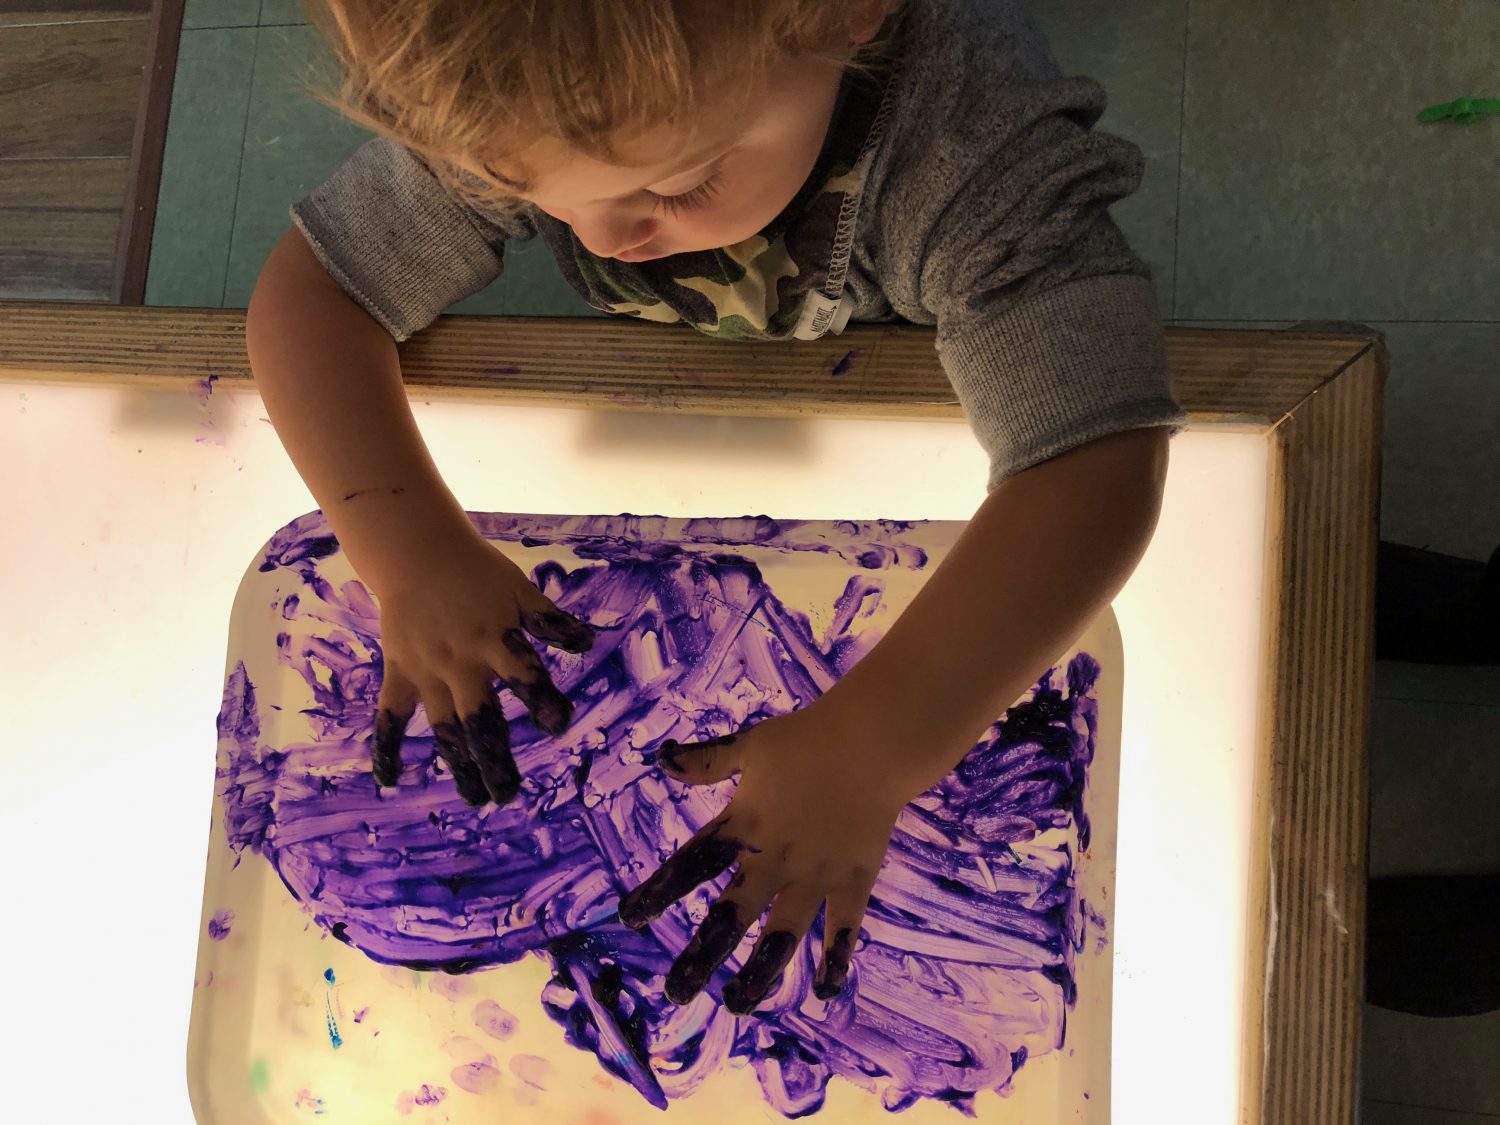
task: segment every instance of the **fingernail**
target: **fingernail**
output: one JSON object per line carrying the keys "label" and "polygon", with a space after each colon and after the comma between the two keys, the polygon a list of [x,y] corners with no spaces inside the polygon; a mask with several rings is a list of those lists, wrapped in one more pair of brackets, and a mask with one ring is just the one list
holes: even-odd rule
{"label": "fingernail", "polygon": [[641,896],[636,892],[632,892],[622,899],[617,912],[620,922],[627,927],[638,932],[644,928],[650,920],[641,911]]}
{"label": "fingernail", "polygon": [[785,965],[798,938],[789,930],[776,930],[764,937],[759,950],[737,976],[726,987],[724,993],[725,1006],[732,1012],[741,1015],[747,1014],[768,995],[782,977]]}
{"label": "fingernail", "polygon": [[680,757],[683,748],[676,740],[668,739],[661,744],[656,753],[656,761],[663,768],[674,773],[682,772]]}
{"label": "fingernail", "polygon": [[724,1005],[727,1010],[736,1015],[746,1015],[755,1007],[761,997],[750,995],[746,987],[740,983],[739,979],[735,978],[726,985],[723,994]]}
{"label": "fingernail", "polygon": [[403,716],[384,710],[377,714],[377,725],[371,751],[372,771],[378,786],[397,786],[402,770],[400,751],[402,735],[409,723],[412,715]]}
{"label": "fingernail", "polygon": [[667,979],[664,990],[668,999],[679,1005],[687,1003],[694,998],[706,982],[708,974],[700,963],[694,962],[684,965],[680,963],[672,968]]}
{"label": "fingernail", "polygon": [[840,992],[847,978],[849,959],[853,943],[853,936],[851,928],[845,927],[837,931],[833,945],[825,961],[824,970],[819,980],[814,986],[814,993],[820,1000],[829,1000]]}
{"label": "fingernail", "polygon": [[595,638],[595,632],[592,626],[561,610],[551,610],[543,612],[527,612],[523,617],[523,624],[533,634],[545,636],[568,652],[579,653],[586,651],[591,647]]}

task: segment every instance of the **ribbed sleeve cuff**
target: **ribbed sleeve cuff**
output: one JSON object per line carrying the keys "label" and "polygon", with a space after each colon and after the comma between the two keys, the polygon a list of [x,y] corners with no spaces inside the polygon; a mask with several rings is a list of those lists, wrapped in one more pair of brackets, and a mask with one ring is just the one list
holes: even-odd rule
{"label": "ribbed sleeve cuff", "polygon": [[290,208],[290,218],[307,239],[316,256],[338,283],[400,342],[430,324],[449,306],[486,286],[501,274],[501,259],[463,210],[407,151],[380,138],[363,144],[326,182]]}
{"label": "ribbed sleeve cuff", "polygon": [[989,491],[1007,478],[1048,459],[1109,434],[1168,424],[1173,437],[1184,428],[1188,416],[1172,395],[1166,364],[1165,337],[1150,279],[1138,276],[1110,274],[1068,282],[1027,298],[990,320],[978,311],[962,331],[949,334],[939,325],[937,349],[977,439],[990,456]]}

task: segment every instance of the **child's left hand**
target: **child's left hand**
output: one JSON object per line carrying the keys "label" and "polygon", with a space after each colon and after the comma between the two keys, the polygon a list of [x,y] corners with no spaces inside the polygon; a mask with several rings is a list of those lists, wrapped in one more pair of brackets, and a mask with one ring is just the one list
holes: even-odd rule
{"label": "child's left hand", "polygon": [[732,802],[619,904],[621,921],[637,931],[693,889],[737,863],[740,867],[668,974],[665,995],[677,1004],[688,1003],[736,948],[751,925],[773,906],[749,960],[723,991],[724,1005],[735,1014],[747,1014],[773,989],[826,898],[823,963],[815,993],[826,1000],[838,992],[900,809],[920,792],[909,778],[897,781],[898,750],[866,723],[853,721],[825,698],[803,709],[760,722],[731,735],[698,743],[663,742],[656,759],[667,773],[686,784],[710,784],[741,773]]}

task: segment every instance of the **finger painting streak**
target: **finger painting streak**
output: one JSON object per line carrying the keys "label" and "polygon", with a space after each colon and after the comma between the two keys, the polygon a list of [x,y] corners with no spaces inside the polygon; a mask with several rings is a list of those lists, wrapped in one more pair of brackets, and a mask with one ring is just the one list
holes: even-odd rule
{"label": "finger painting streak", "polygon": [[[753,1016],[737,1017],[721,1006],[723,984],[742,967],[761,928],[756,924],[694,1002],[678,1009],[663,997],[665,976],[730,875],[725,873],[635,932],[618,923],[618,903],[727,804],[735,782],[686,789],[655,765],[659,745],[712,738],[813,702],[879,639],[875,627],[855,628],[881,601],[881,570],[926,568],[926,554],[901,538],[912,524],[473,515],[491,541],[564,548],[585,564],[545,562],[532,575],[546,595],[597,633],[587,652],[539,651],[550,676],[575,707],[572,725],[556,739],[536,729],[519,701],[501,697],[523,786],[515,803],[482,811],[465,806],[446,771],[438,774],[432,729],[420,712],[409,728],[400,788],[379,790],[369,768],[380,681],[378,612],[361,583],[330,584],[318,564],[338,548],[317,512],[290,525],[273,540],[261,566],[303,586],[283,599],[279,659],[311,692],[313,741],[273,746],[261,742],[261,709],[242,665],[229,677],[219,718],[218,790],[231,847],[260,854],[326,930],[378,962],[461,974],[543,955],[554,971],[540,1004],[571,1041],[661,1109],[733,1063],[751,1063],[769,1107],[793,1117],[817,1110],[834,1076],[878,1094],[889,1111],[937,1098],[967,1112],[977,1091],[1004,1088],[1025,1061],[1062,1047],[1075,989],[1073,963],[1090,925],[1074,886],[1074,848],[1089,843],[1083,796],[1094,748],[1096,661],[1084,654],[1041,678],[948,776],[904,810],[841,989],[825,1001],[814,994],[823,941],[821,915]],[[851,570],[822,638],[804,613],[783,604],[736,545],[836,557]],[[474,1021],[498,1038],[494,1012]]]}

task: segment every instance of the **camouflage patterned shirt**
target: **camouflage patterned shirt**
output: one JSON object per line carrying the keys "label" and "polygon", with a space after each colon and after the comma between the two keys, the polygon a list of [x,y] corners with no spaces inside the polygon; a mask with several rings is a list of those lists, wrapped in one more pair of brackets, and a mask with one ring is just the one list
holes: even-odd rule
{"label": "camouflage patterned shirt", "polygon": [[1155,425],[1180,431],[1188,418],[1173,397],[1152,271],[1132,249],[1107,209],[1140,187],[1146,160],[1136,144],[1094,128],[1106,109],[1106,93],[1095,79],[1064,76],[1024,0],[902,0],[874,74],[844,78],[818,161],[800,192],[766,228],[737,245],[632,264],[591,255],[567,226],[532,208],[505,218],[477,213],[452,197],[409,150],[380,138],[366,143],[290,212],[318,258],[350,295],[401,342],[502,275],[506,242],[540,236],[572,288],[596,310],[661,322],[682,322],[703,333],[739,340],[806,339],[842,330],[848,320],[934,325],[937,352],[976,438],[990,457],[988,487],[1053,456],[1112,433]]}

